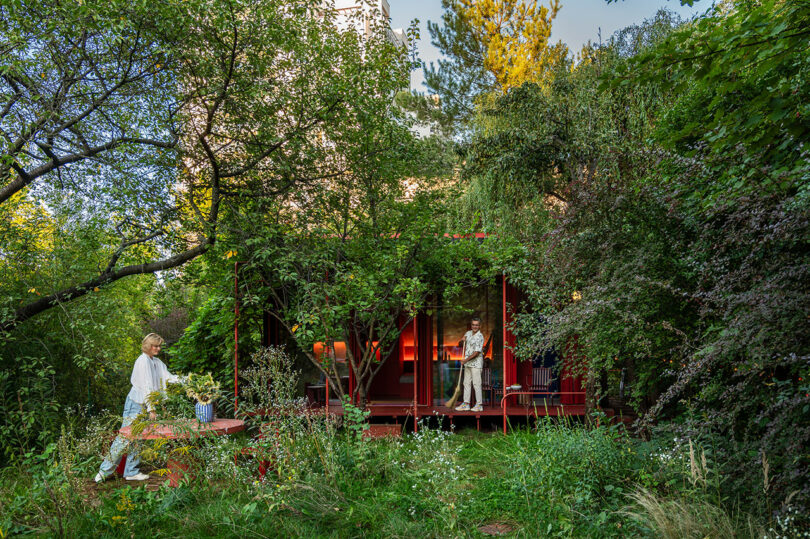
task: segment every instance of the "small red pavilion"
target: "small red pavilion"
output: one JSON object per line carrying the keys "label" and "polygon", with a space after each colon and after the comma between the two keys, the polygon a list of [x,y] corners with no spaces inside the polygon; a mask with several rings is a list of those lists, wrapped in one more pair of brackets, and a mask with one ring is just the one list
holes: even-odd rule
{"label": "small red pavilion", "polygon": [[[403,330],[393,351],[373,381],[367,399],[367,405],[372,417],[390,418],[396,421],[438,415],[448,417],[473,416],[479,426],[482,417],[501,415],[505,429],[508,417],[551,415],[585,415],[585,393],[581,377],[556,368],[560,358],[548,354],[519,362],[512,351],[516,340],[509,328],[512,316],[521,302],[521,292],[501,276],[493,282],[465,291],[463,297],[453,299],[454,307],[462,306],[464,310],[444,308],[440,299],[430,313],[422,312]],[[473,316],[479,317],[486,342],[486,366],[484,370],[484,408],[482,412],[457,411],[444,405],[455,389],[462,351],[458,343],[466,331]],[[311,406],[326,408],[331,413],[342,414],[342,407],[336,393],[326,382],[307,385]],[[348,394],[353,394],[355,380],[346,363],[346,342],[334,342],[334,353]],[[262,343],[266,346],[282,342],[279,325],[269,313],[264,313]],[[312,352],[317,356],[323,353],[326,343],[316,343]],[[235,358],[235,384],[238,388],[238,346]],[[238,336],[238,303],[236,335]]]}

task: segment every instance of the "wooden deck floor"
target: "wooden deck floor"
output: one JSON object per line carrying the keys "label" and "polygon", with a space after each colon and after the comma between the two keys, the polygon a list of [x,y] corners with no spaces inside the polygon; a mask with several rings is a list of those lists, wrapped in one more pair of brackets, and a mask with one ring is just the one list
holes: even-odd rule
{"label": "wooden deck floor", "polygon": [[[583,416],[585,412],[585,404],[566,405],[556,404],[545,405],[539,401],[531,405],[507,405],[506,413],[508,417],[557,416]],[[439,404],[431,405],[421,405],[416,408],[419,417],[438,415],[451,418],[456,417],[471,417],[475,418],[502,416],[504,411],[498,406],[484,406],[482,411],[477,412],[469,411],[457,411]],[[411,402],[370,402],[368,408],[372,417],[387,417],[395,419],[414,416],[414,408]],[[338,415],[343,415],[343,408],[338,400],[332,400],[329,405],[329,412]]]}

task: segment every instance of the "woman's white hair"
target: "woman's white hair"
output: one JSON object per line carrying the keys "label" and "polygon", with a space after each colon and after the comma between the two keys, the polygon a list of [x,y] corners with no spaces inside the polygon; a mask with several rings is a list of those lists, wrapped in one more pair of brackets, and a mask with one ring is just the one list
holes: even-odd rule
{"label": "woman's white hair", "polygon": [[142,342],[141,347],[142,352],[146,354],[150,354],[151,350],[151,346],[157,344],[161,345],[165,343],[165,340],[159,335],[155,333],[150,333],[144,337]]}

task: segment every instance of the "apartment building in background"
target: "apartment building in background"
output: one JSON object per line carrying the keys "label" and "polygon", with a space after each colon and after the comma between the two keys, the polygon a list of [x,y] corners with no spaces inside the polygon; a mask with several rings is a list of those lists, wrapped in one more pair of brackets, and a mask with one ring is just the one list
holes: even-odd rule
{"label": "apartment building in background", "polygon": [[358,0],[334,0],[334,7],[338,15],[338,25],[342,28],[353,26],[359,33],[366,36],[370,35],[373,19],[378,16],[386,25],[388,38],[394,43],[404,47],[408,47],[408,40],[405,32],[402,28],[396,29],[390,29],[390,6],[387,0],[372,0],[368,1]]}

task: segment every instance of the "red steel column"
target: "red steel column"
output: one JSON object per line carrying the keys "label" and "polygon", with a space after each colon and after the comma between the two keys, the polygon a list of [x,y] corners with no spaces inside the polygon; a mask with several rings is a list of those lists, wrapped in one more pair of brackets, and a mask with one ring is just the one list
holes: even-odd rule
{"label": "red steel column", "polygon": [[507,338],[506,319],[507,310],[506,305],[506,277],[504,273],[502,276],[502,334],[502,362],[503,366],[502,375],[502,401],[503,423],[504,434],[506,434],[507,415],[506,411],[508,403],[506,397],[507,378],[506,353]]}
{"label": "red steel column", "polygon": [[414,424],[414,432],[418,432],[418,395],[417,391],[418,377],[418,345],[417,334],[416,313],[413,318],[413,374],[414,372],[413,380]]}
{"label": "red steel column", "polygon": [[235,267],[234,271],[235,279],[235,306],[234,313],[235,311],[234,330],[234,385],[235,397],[234,401],[235,411],[238,410],[238,333],[239,311],[238,277],[238,272],[239,262],[235,262]]}

